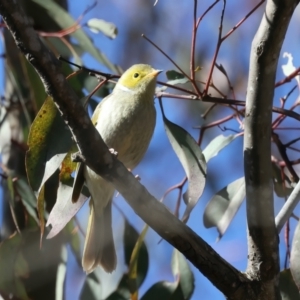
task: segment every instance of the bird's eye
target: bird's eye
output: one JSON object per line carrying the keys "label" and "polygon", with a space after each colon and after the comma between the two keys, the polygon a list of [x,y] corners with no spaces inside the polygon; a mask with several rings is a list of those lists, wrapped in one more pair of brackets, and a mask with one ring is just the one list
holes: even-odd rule
{"label": "bird's eye", "polygon": [[140,77],[139,76],[139,73],[134,73],[133,77],[136,78]]}

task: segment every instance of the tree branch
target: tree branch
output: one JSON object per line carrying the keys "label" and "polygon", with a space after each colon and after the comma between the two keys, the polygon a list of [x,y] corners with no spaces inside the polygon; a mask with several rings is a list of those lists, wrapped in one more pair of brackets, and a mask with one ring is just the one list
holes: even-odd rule
{"label": "tree branch", "polygon": [[294,0],[285,0],[278,1],[268,0],[261,23],[252,43],[245,117],[244,152],[244,162],[246,185],[248,232],[248,265],[247,272],[250,278],[261,281],[257,299],[280,299],[278,287],[279,258],[278,249],[278,237],[274,219],[272,176],[271,155],[271,132],[272,106],[274,91],[275,77],[278,59],[283,41],[293,12],[298,2]]}
{"label": "tree branch", "polygon": [[203,240],[184,224],[168,211],[166,207],[155,199],[116,158],[112,156],[99,134],[94,127],[75,93],[71,88],[60,69],[59,62],[40,40],[23,11],[20,4],[16,1],[6,0],[0,0],[0,12],[17,45],[36,70],[44,84],[46,91],[53,99],[63,118],[73,134],[79,149],[85,159],[87,165],[97,173],[113,183],[115,187],[129,203],[136,213],[162,237],[186,256],[194,265],[200,271],[220,290],[230,299],[241,299],[242,295],[246,298],[251,291],[247,291],[250,281],[241,273],[223,259]]}
{"label": "tree branch", "polygon": [[300,199],[300,182],[299,180],[297,184],[295,187],[285,203],[276,217],[275,222],[278,232],[279,234],[284,225],[288,220],[291,216]]}

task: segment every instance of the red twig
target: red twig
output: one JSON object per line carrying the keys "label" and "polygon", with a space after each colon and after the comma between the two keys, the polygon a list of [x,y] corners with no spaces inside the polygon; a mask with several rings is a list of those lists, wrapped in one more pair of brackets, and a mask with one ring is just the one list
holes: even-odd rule
{"label": "red twig", "polygon": [[247,20],[249,16],[253,14],[255,10],[257,10],[259,7],[260,6],[265,2],[265,0],[261,0],[247,15],[246,13],[246,16],[235,25],[228,33],[223,36],[221,40],[223,41],[224,40],[229,36],[239,27]]}

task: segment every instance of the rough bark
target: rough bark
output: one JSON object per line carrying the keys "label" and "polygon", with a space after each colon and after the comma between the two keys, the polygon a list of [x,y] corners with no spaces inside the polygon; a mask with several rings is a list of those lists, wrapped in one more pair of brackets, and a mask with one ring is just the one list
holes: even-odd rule
{"label": "rough bark", "polygon": [[266,6],[265,11],[260,25],[252,43],[245,118],[244,151],[244,162],[246,186],[248,233],[248,261],[247,274],[249,278],[259,283],[257,287],[257,299],[281,299],[278,287],[279,259],[277,231],[275,227],[274,216],[271,156],[271,130],[272,108],[276,70],[282,44],[293,12],[298,2],[294,0],[280,1],[268,0]]}

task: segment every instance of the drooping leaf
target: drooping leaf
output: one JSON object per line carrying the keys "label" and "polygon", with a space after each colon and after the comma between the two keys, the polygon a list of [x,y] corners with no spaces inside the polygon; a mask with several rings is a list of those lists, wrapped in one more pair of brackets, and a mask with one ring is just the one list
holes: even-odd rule
{"label": "drooping leaf", "polygon": [[190,81],[189,80],[189,79],[185,77],[185,78],[171,80],[166,82],[168,83],[166,84],[175,85],[184,84]]}
{"label": "drooping leaf", "polygon": [[132,257],[134,248],[139,240],[138,250],[136,247],[136,252],[135,254],[137,259],[136,264],[137,262],[137,269],[135,275],[131,272],[131,278],[128,274],[128,282],[130,291],[132,292],[136,291],[138,287],[142,284],[148,272],[149,260],[148,252],[145,244],[143,241],[143,236],[139,235],[137,231],[133,228],[125,218],[125,227],[123,240],[124,244],[124,248],[125,262],[129,267],[133,265]]}
{"label": "drooping leaf", "polygon": [[24,56],[19,56],[22,61],[22,65],[24,68],[27,75],[24,79],[23,77],[22,80],[26,80],[31,93],[32,93],[31,98],[37,110],[42,106],[46,97],[46,94],[44,86],[39,76],[33,67]]}
{"label": "drooping leaf", "polygon": [[118,286],[116,290],[109,295],[105,300],[126,300],[130,299],[131,295],[129,288],[128,282],[128,278],[127,274],[124,274],[120,281]]}
{"label": "drooping leaf", "polygon": [[[76,76],[78,79],[82,84],[87,91],[93,91],[95,88],[99,83],[99,79],[98,79],[94,76],[89,75],[87,72],[81,72]],[[110,92],[111,88],[112,90],[114,86],[114,84],[109,82],[105,84],[99,89],[97,91],[93,96],[97,97],[102,98],[106,97]],[[81,103],[85,102],[86,101],[81,101]],[[89,104],[91,104],[90,101]]]}
{"label": "drooping leaf", "polygon": [[7,185],[9,192],[9,197],[10,195],[9,199],[8,199],[11,206],[14,207],[15,192],[14,188],[14,184],[13,180],[12,175],[9,175],[7,178]]}
{"label": "drooping leaf", "polygon": [[[291,185],[291,181],[289,177],[285,174],[284,170],[281,170],[273,161],[272,166],[272,173],[274,188],[274,190],[277,196],[283,198],[287,197],[292,193],[293,189],[293,188]],[[284,179],[283,181],[283,177],[284,175]],[[283,171],[283,175],[282,173]]]}
{"label": "drooping leaf", "polygon": [[71,188],[73,185],[73,179],[72,174],[76,169],[77,163],[73,162],[71,158],[72,154],[73,153],[77,151],[77,149],[75,145],[74,145],[67,154],[61,164],[59,176],[60,183],[61,182],[70,186]]}
{"label": "drooping leaf", "polygon": [[93,273],[86,275],[86,279],[80,294],[80,300],[97,300],[99,299],[99,295],[101,295],[101,285],[98,279]]}
{"label": "drooping leaf", "polygon": [[115,39],[118,33],[118,29],[117,29],[116,25],[110,22],[104,21],[106,20],[95,18],[91,18],[87,23],[87,25],[92,32],[97,34],[101,32],[106,36],[112,39]]}
{"label": "drooping leaf", "polygon": [[162,299],[173,299],[172,296],[175,292],[179,283],[175,282],[161,281],[156,283],[148,289],[146,293],[142,296],[141,300],[145,300]]}
{"label": "drooping leaf", "polygon": [[22,202],[30,216],[39,224],[39,220],[36,212],[37,200],[34,194],[28,184],[26,179],[22,177],[19,177],[17,181],[15,183],[15,188],[18,193],[18,195],[20,195]]}
{"label": "drooping leaf", "polygon": [[28,274],[28,266],[21,253],[20,250],[22,243],[22,238],[20,234],[16,233],[8,239],[4,241],[0,244],[0,287],[1,293],[5,294],[10,297],[12,296],[17,299],[29,300],[25,287],[22,281],[22,278],[26,278]]}
{"label": "drooping leaf", "polygon": [[211,198],[206,207],[203,217],[204,224],[206,228],[216,227],[219,233],[219,237],[220,239],[227,229],[245,197],[245,181],[243,177],[236,180],[228,185],[222,189],[215,195]]}
{"label": "drooping leaf", "polygon": [[173,254],[172,260],[171,264],[173,273],[175,278],[178,282],[178,287],[177,289],[181,292],[177,291],[178,296],[179,295],[183,295],[182,299],[190,299],[194,290],[195,286],[195,281],[194,276],[186,259],[177,249],[174,249]]}
{"label": "drooping leaf", "polygon": [[300,222],[299,220],[294,233],[294,235],[292,245],[290,260],[290,267],[291,273],[293,277],[295,283],[299,290],[300,290]]}
{"label": "drooping leaf", "polygon": [[[175,86],[180,84],[184,84],[190,81],[185,75],[174,70],[169,70],[165,72],[168,80],[166,83],[170,85],[174,85]],[[169,86],[164,86],[156,87],[156,93],[164,92],[168,87]]]}
{"label": "drooping leaf", "polygon": [[40,230],[41,234],[40,239],[40,248],[42,245],[42,241],[44,233],[45,225],[45,220],[44,216],[45,210],[45,187],[43,184],[43,187],[42,187],[37,200],[37,209],[39,218]]}
{"label": "drooping leaf", "polygon": [[88,198],[82,194],[81,195],[76,203],[72,203],[70,196],[72,191],[72,187],[70,187],[64,184],[60,183],[57,195],[57,199],[65,199],[65,201],[56,201],[56,202],[49,216],[46,226],[48,226],[51,224],[52,227],[47,237],[48,240],[53,237],[59,233],[79,210],[83,205]]}
{"label": "drooping leaf", "polygon": [[64,229],[64,232],[67,236],[68,242],[75,257],[79,265],[81,266],[81,251],[80,244],[79,231],[77,227],[76,228],[76,223],[72,220],[67,223],[67,224]]}
{"label": "drooping leaf", "polygon": [[220,135],[213,139],[206,147],[203,151],[203,154],[205,157],[207,163],[211,158],[215,157],[218,153],[235,139],[238,135],[236,134],[237,135],[232,135],[226,136]]}
{"label": "drooping leaf", "polygon": [[168,80],[173,80],[182,79],[186,77],[181,73],[178,72],[174,70],[168,70],[167,72],[166,70],[166,75]]}
{"label": "drooping leaf", "polygon": [[138,279],[138,261],[139,255],[141,248],[144,244],[144,239],[149,227],[147,226],[149,225],[145,225],[143,229],[141,234],[140,234],[134,247],[131,256],[129,264],[128,281],[132,297],[133,298],[137,299],[138,297],[138,288],[139,284]]}
{"label": "drooping leaf", "polygon": [[164,123],[166,132],[170,142],[172,146],[184,169],[188,179],[188,187],[187,191],[183,195],[184,200],[187,206],[183,216],[183,221],[187,221],[192,210],[194,208],[203,192],[205,186],[206,178],[206,163],[205,158],[200,148],[196,142],[190,134],[185,130],[179,126],[171,122],[164,116]]}
{"label": "drooping leaf", "polygon": [[56,171],[72,145],[71,134],[69,130],[61,118],[55,105],[51,98],[48,96],[45,102],[36,117],[31,127],[28,142],[29,149],[26,154],[26,166],[29,183],[34,191],[39,191],[48,178]]}
{"label": "drooping leaf", "polygon": [[[46,9],[50,17],[52,17],[55,22],[62,28],[60,29],[66,29],[76,24],[76,21],[72,18],[70,14],[53,0],[46,0],[48,1],[40,0],[31,0]],[[114,66],[100,50],[96,48],[91,40],[81,28],[80,28],[70,35],[75,38],[83,49],[88,52],[97,60],[105,66],[111,70],[116,73],[118,72],[117,68]]]}
{"label": "drooping leaf", "polygon": [[67,270],[67,251],[66,247],[62,247],[61,252],[61,261],[59,265],[58,264],[57,272],[55,290],[55,300],[63,300],[64,298],[64,289],[66,276]]}
{"label": "drooping leaf", "polygon": [[[61,39],[56,37],[47,37],[47,43],[51,49],[55,49],[55,55],[60,56],[64,58],[68,58],[72,57],[72,61],[76,64],[82,66],[83,64],[81,57],[84,53],[83,49],[75,42],[77,41]],[[65,62],[62,66],[66,65]]]}
{"label": "drooping leaf", "polygon": [[291,274],[291,273],[290,269],[286,269],[280,272],[279,282],[279,286],[281,297],[282,300],[300,300],[300,295],[296,285]]}
{"label": "drooping leaf", "polygon": [[222,64],[218,65],[216,62],[215,66],[217,69],[227,77],[227,73],[223,65]]}

